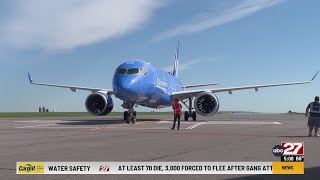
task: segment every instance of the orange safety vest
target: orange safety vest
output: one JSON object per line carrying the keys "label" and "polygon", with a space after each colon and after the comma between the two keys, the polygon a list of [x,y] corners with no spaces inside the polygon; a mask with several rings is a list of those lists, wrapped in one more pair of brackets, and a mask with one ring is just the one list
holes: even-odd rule
{"label": "orange safety vest", "polygon": [[175,116],[176,115],[180,115],[182,110],[181,109],[181,104],[179,102],[175,102],[173,106]]}

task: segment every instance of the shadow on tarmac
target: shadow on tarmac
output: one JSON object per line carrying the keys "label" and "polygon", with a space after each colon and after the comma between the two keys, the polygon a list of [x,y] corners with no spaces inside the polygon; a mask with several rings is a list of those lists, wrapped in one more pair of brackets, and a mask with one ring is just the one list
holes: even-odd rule
{"label": "shadow on tarmac", "polygon": [[[66,122],[57,123],[57,124],[62,125],[104,125],[121,124],[125,124],[124,120],[120,119],[114,120],[116,119],[110,120],[104,120],[88,119],[82,120],[76,119],[78,120],[66,120]],[[163,119],[139,119],[135,122],[156,122],[163,121]]]}
{"label": "shadow on tarmac", "polygon": [[279,180],[296,180],[305,179],[310,180],[315,179],[319,179],[320,171],[320,167],[313,167],[311,168],[305,168],[305,170],[304,175],[259,175],[247,176],[235,178],[231,178],[228,180],[262,180],[266,179]]}

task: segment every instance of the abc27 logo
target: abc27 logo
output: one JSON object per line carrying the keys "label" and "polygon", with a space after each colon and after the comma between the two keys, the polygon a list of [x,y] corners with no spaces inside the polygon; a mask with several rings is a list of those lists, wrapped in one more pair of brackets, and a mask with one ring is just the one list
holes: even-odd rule
{"label": "abc27 logo", "polygon": [[281,142],[280,145],[275,145],[272,151],[272,153],[275,155],[273,156],[281,157],[281,161],[288,162],[303,162],[304,160],[304,142]]}

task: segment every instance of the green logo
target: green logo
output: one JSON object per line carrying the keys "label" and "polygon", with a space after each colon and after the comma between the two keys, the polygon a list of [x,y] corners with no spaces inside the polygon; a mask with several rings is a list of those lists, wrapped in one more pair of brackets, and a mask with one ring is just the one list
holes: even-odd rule
{"label": "green logo", "polygon": [[19,166],[19,171],[27,171],[25,172],[35,171],[35,166],[30,165],[32,164],[27,164],[24,166]]}

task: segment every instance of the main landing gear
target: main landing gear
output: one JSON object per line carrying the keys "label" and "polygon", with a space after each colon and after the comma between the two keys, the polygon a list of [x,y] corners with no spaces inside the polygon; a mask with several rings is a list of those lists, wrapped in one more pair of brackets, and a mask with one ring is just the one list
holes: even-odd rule
{"label": "main landing gear", "polygon": [[133,105],[135,104],[131,102],[127,103],[128,102],[123,102],[122,107],[126,109],[128,109],[128,111],[124,111],[124,120],[128,125],[131,121],[132,124],[135,124],[136,122],[136,111],[134,111]]}
{"label": "main landing gear", "polygon": [[133,125],[134,124],[136,123],[136,111],[133,111],[133,108],[132,110],[126,111],[124,113],[124,119],[127,124],[129,124],[131,121]]}
{"label": "main landing gear", "polygon": [[181,101],[188,109],[188,111],[185,111],[184,114],[184,120],[187,121],[188,121],[188,120],[190,117],[194,120],[192,121],[196,121],[197,115],[195,111],[193,111],[191,110],[195,108],[192,107],[192,99],[190,96],[187,101],[189,101],[189,107],[186,103],[186,101]]}

